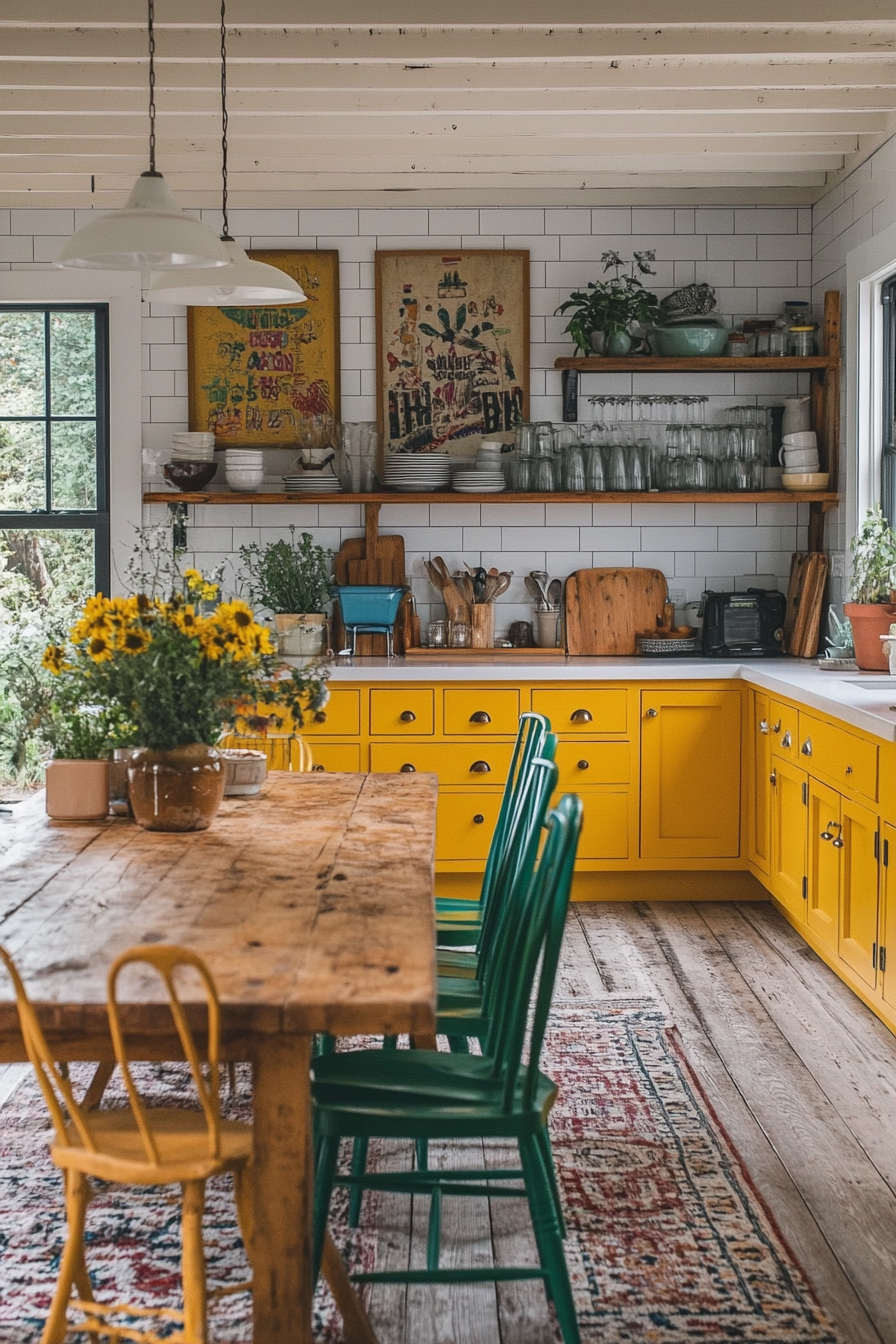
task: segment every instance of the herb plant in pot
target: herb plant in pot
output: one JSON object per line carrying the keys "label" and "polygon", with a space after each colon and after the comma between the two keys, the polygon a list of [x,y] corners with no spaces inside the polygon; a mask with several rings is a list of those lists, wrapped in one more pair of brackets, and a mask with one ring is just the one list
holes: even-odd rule
{"label": "herb plant in pot", "polygon": [[896,538],[879,509],[869,510],[858,533],[853,537],[850,548],[853,559],[853,575],[849,590],[851,601],[844,604],[844,613],[851,625],[857,665],[865,671],[888,671],[886,647],[880,637],[887,634],[896,614]]}
{"label": "herb plant in pot", "polygon": [[329,574],[332,552],[315,544],[311,533],[303,532],[299,541],[295,540],[295,528],[290,526],[290,542],[281,539],[262,548],[255,543],[239,548],[243,567],[240,575],[253,606],[266,608],[272,613],[280,642],[280,653],[290,656],[315,656],[325,651],[327,634],[325,608],[330,599]]}
{"label": "herb plant in pot", "polygon": [[110,727],[107,717],[96,709],[61,709],[57,707],[52,719],[52,733],[54,740],[53,759],[46,765],[46,813],[51,819],[69,821],[104,820],[109,813],[110,795],[109,785]]}
{"label": "herb plant in pot", "polygon": [[[656,274],[649,265],[655,258],[655,251],[634,252],[632,262],[624,263],[617,252],[611,250],[601,254],[605,273],[612,268],[615,273],[613,279],[587,283],[585,290],[574,291],[555,311],[556,315],[572,312],[564,331],[572,336],[577,354],[600,354],[616,357],[629,354],[633,343],[630,329],[635,323],[646,329],[657,321],[660,310],[657,296],[646,290],[640,276]],[[627,265],[628,273],[619,275]]]}

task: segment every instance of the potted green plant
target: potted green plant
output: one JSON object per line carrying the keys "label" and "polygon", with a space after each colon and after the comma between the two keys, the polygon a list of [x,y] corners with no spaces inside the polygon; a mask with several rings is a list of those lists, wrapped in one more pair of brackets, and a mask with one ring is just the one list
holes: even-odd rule
{"label": "potted green plant", "polygon": [[868,511],[860,529],[849,544],[854,566],[849,591],[850,601],[844,604],[844,613],[851,625],[857,665],[864,670],[888,670],[888,662],[885,646],[880,637],[887,634],[896,612],[896,536],[878,507]]}
{"label": "potted green plant", "polygon": [[[654,250],[634,252],[632,262],[624,262],[616,251],[610,249],[602,254],[604,273],[612,269],[615,275],[609,280],[589,281],[585,289],[575,291],[555,310],[555,314],[572,313],[564,331],[572,336],[577,352],[587,355],[592,353],[619,356],[628,354],[632,346],[630,327],[636,323],[645,328],[653,325],[658,318],[660,310],[657,296],[644,288],[640,275],[655,275],[649,264],[656,259]],[[620,274],[627,265],[628,273]]]}
{"label": "potted green plant", "polygon": [[303,532],[297,543],[294,527],[290,527],[290,542],[281,539],[262,548],[256,543],[239,548],[243,567],[240,576],[253,605],[264,608],[272,613],[280,642],[280,653],[296,656],[312,656],[321,653],[326,646],[326,623],[325,608],[330,598],[329,575],[332,552],[315,544],[311,533]]}
{"label": "potted green plant", "polygon": [[47,816],[55,820],[102,820],[109,814],[110,794],[109,781],[111,740],[109,719],[97,708],[61,708],[57,706],[52,717],[53,756],[46,768],[45,779],[46,791],[45,804]]}

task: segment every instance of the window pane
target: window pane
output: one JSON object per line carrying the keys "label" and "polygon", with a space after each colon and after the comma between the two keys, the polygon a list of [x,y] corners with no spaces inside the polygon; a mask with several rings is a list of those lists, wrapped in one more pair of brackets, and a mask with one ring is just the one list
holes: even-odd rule
{"label": "window pane", "polygon": [[95,315],[91,312],[52,312],[50,319],[51,415],[94,415],[96,408],[96,370]]}
{"label": "window pane", "polygon": [[41,415],[45,414],[45,372],[44,317],[42,312],[7,310],[0,313],[0,416]]}
{"label": "window pane", "polygon": [[52,503],[53,509],[96,509],[96,426],[94,421],[53,422],[51,429]]}
{"label": "window pane", "polygon": [[45,423],[23,422],[0,422],[0,510],[10,511],[15,510],[31,511],[45,509]]}
{"label": "window pane", "polygon": [[95,535],[92,529],[24,530],[0,531],[0,603],[7,608],[15,597],[30,599],[25,604],[32,608],[39,607],[67,625],[73,622],[82,604],[95,589]]}

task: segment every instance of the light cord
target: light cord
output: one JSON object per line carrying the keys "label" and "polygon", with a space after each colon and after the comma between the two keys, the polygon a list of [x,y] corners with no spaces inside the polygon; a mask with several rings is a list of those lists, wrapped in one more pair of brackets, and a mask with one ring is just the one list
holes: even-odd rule
{"label": "light cord", "polygon": [[222,121],[222,189],[223,241],[230,241],[228,214],[228,141],[227,134],[228,126],[226,68],[226,45],[225,0],[221,0],[221,22],[220,26],[221,42],[221,99]]}
{"label": "light cord", "polygon": [[150,123],[149,146],[149,174],[156,176],[155,155],[156,141],[155,132],[155,118],[156,114],[155,99],[155,76],[154,61],[155,47],[154,24],[154,0],[148,0],[148,40],[149,62],[149,119]]}

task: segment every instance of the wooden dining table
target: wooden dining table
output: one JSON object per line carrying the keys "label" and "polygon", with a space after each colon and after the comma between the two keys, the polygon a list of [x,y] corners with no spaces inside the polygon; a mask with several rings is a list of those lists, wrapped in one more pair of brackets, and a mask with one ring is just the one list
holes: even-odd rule
{"label": "wooden dining table", "polygon": [[[310,1253],[313,1182],[309,1069],[313,1034],[433,1033],[436,989],[433,930],[433,866],[437,780],[434,775],[270,774],[259,797],[226,799],[209,830],[184,834],[148,833],[124,817],[99,824],[61,824],[33,814],[14,824],[14,838],[0,858],[0,940],[17,962],[57,1059],[114,1061],[106,1013],[106,974],[115,955],[136,944],[175,943],[191,947],[208,962],[222,1000],[222,1058],[252,1063],[254,1158],[253,1310],[254,1344],[310,1344],[312,1291]],[[148,976],[125,993],[123,1017],[131,1058],[152,1061],[182,1058],[161,983]],[[351,1340],[370,1341],[374,1336],[330,1245],[326,1266]],[[25,1059],[11,985],[0,979],[0,1063]]]}

